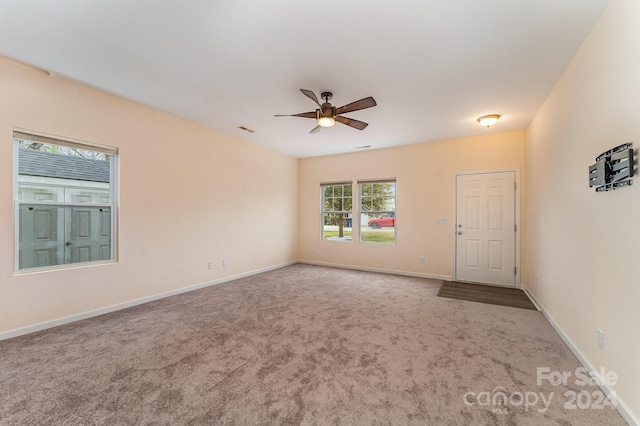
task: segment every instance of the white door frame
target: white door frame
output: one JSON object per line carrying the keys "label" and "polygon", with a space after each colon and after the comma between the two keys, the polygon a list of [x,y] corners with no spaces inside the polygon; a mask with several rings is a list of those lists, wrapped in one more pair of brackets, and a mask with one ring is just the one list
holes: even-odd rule
{"label": "white door frame", "polygon": [[522,288],[521,281],[520,245],[521,226],[520,221],[520,191],[521,187],[520,178],[520,170],[516,168],[510,169],[484,170],[476,171],[454,172],[452,188],[452,216],[453,220],[451,220],[453,248],[452,259],[453,271],[452,275],[455,282],[457,279],[457,262],[456,258],[458,237],[456,233],[457,203],[457,177],[465,175],[484,174],[507,172],[514,172],[516,185],[515,192],[515,222],[516,226],[515,239],[515,263],[516,267],[515,282],[515,288]]}

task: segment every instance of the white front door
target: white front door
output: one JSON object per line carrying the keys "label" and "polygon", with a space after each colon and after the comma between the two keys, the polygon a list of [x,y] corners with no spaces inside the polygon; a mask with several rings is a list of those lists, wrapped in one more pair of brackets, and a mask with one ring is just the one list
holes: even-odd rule
{"label": "white front door", "polygon": [[516,262],[515,171],[457,175],[456,183],[456,279],[460,281],[495,284],[505,286],[516,287]]}

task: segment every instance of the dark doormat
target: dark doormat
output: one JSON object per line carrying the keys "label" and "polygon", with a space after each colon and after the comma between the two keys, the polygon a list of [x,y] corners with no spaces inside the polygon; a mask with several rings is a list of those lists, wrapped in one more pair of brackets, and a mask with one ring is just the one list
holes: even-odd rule
{"label": "dark doormat", "polygon": [[520,308],[538,310],[528,297],[523,290],[519,289],[476,284],[447,281],[443,281],[437,296],[442,297],[469,301]]}

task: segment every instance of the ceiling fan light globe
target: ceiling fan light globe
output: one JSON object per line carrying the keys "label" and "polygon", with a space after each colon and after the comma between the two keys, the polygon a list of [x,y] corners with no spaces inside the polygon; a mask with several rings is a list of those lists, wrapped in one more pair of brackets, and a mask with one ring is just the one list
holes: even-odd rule
{"label": "ceiling fan light globe", "polygon": [[319,126],[324,127],[332,127],[335,123],[335,119],[331,117],[319,117],[317,121]]}

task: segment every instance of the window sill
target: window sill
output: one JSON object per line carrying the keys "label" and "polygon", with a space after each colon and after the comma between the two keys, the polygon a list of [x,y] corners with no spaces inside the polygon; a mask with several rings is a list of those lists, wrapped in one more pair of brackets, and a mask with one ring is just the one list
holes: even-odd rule
{"label": "window sill", "polygon": [[69,270],[90,268],[111,265],[117,264],[119,262],[116,260],[109,260],[107,261],[98,261],[69,264],[42,267],[19,270],[14,270],[14,276],[30,275],[44,273],[48,272],[65,271]]}

